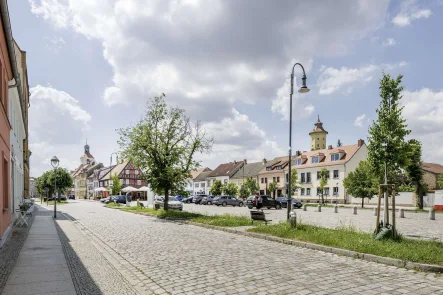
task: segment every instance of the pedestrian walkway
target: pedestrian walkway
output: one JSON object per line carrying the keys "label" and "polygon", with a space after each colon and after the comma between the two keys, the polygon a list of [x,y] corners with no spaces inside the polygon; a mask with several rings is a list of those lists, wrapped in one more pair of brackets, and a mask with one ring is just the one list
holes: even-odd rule
{"label": "pedestrian walkway", "polygon": [[17,294],[76,294],[73,282],[67,264],[60,240],[52,216],[35,216],[32,226],[14,267],[9,277],[2,294],[6,295]]}

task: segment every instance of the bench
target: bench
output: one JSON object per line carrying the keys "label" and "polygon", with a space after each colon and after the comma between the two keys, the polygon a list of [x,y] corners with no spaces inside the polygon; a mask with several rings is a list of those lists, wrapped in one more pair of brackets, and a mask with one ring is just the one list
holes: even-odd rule
{"label": "bench", "polygon": [[267,220],[263,211],[250,211],[251,217],[251,222],[253,223],[254,220],[259,221],[264,221],[267,226],[267,222],[271,222],[273,220]]}

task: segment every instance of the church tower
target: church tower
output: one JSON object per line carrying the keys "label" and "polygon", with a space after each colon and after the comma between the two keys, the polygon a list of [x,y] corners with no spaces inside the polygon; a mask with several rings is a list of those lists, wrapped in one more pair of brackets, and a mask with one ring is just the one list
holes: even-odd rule
{"label": "church tower", "polygon": [[90,147],[87,142],[87,140],[86,139],[86,143],[84,147],[84,155],[80,158],[81,162],[81,164],[88,164],[94,162],[96,162],[95,161],[94,157],[90,154]]}
{"label": "church tower", "polygon": [[324,149],[326,148],[326,137],[328,133],[323,127],[323,123],[320,120],[319,115],[318,117],[318,121],[314,124],[315,126],[314,128],[309,134],[311,138],[310,143],[311,147],[311,151],[315,150]]}

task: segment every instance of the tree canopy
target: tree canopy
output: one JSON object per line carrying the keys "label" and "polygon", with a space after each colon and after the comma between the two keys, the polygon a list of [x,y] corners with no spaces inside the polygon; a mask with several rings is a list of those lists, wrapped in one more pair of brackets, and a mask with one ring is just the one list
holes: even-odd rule
{"label": "tree canopy", "polygon": [[319,187],[321,195],[322,200],[322,204],[324,204],[324,191],[327,185],[328,181],[329,172],[326,168],[322,168],[319,172],[320,174],[320,178]]}
{"label": "tree canopy", "polygon": [[114,173],[116,174],[111,175],[111,183],[112,183],[109,188],[110,188],[111,191],[111,195],[119,195],[122,187],[122,184],[118,176],[118,174]]}
{"label": "tree canopy", "polygon": [[361,161],[355,171],[350,172],[346,178],[344,179],[343,184],[346,189],[348,193],[357,198],[362,198],[362,209],[364,206],[364,199],[366,198],[371,199],[373,196],[378,194],[378,180],[376,175],[374,175],[368,162],[366,161]]}
{"label": "tree canopy", "polygon": [[210,189],[210,194],[214,195],[215,196],[220,196],[222,194],[223,186],[220,180],[215,180],[212,185]]}
{"label": "tree canopy", "polygon": [[223,191],[225,195],[232,196],[236,196],[238,192],[238,186],[236,184],[232,183],[228,183],[228,184],[223,186]]}
{"label": "tree canopy", "polygon": [[272,182],[268,185],[268,189],[270,193],[271,191],[271,195],[274,199],[275,197],[275,191],[277,190],[278,184],[274,181]]}
{"label": "tree canopy", "polygon": [[422,151],[420,142],[414,139],[410,139],[408,143],[409,147],[408,155],[409,163],[406,167],[406,172],[412,184],[415,188],[415,192],[417,197],[417,204],[419,209],[423,209],[423,193],[424,195],[423,186],[423,171],[421,165],[421,159]]}
{"label": "tree canopy", "polygon": [[247,178],[244,185],[247,192],[244,193],[248,195],[250,195],[258,192],[259,190],[259,186],[256,180],[251,177]]}
{"label": "tree canopy", "polygon": [[157,193],[164,193],[165,198],[164,209],[168,210],[168,197],[171,191],[181,191],[186,179],[190,177],[190,171],[197,169],[201,163],[194,158],[196,153],[206,153],[211,150],[213,142],[212,137],[208,136],[199,122],[193,124],[183,109],[176,107],[169,107],[165,102],[166,95],[162,94],[150,100],[145,115],[139,122],[132,126],[118,130],[120,137],[118,141],[123,157],[129,160],[142,170],[144,179],[149,183],[151,188]]}
{"label": "tree canopy", "polygon": [[54,183],[54,170],[49,170],[42,174],[38,179],[36,183],[37,191],[41,194],[45,194],[45,188],[48,187],[49,189],[49,195],[52,195],[54,192],[54,185],[56,185],[56,190],[59,194],[64,193],[73,186],[73,180],[70,173],[66,169],[62,168],[57,168],[56,175],[56,183]]}
{"label": "tree canopy", "polygon": [[401,95],[403,88],[401,85],[403,76],[399,75],[395,80],[388,74],[383,73],[379,88],[380,92],[381,101],[376,111],[378,116],[377,120],[373,122],[369,129],[368,144],[368,160],[374,172],[378,177],[380,181],[384,178],[385,162],[388,169],[388,179],[391,180],[393,176],[400,173],[402,168],[406,167],[408,163],[408,158],[407,156],[409,148],[405,138],[411,132],[407,128],[406,121],[402,116],[403,107],[400,105]]}
{"label": "tree canopy", "polygon": [[291,196],[295,196],[294,195],[297,189],[301,188],[301,187],[298,181],[298,175],[297,170],[296,168],[292,168],[291,173],[291,188],[290,193],[291,191]]}

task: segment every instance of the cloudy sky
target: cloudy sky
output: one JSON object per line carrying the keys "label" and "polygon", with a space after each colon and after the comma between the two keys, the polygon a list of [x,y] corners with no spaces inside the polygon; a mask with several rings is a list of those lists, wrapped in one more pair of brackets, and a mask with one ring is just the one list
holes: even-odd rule
{"label": "cloudy sky", "polygon": [[[359,138],[366,139],[368,126],[375,117],[375,110],[379,103],[378,84],[383,70],[393,75],[404,74],[404,114],[414,137],[422,141],[425,161],[443,162],[443,70],[443,40],[440,36],[443,25],[443,1],[393,1],[377,0],[343,1],[175,0],[23,0],[9,2],[13,34],[22,49],[27,52],[31,97],[29,132],[32,152],[31,175],[37,176],[50,167],[49,160],[54,154],[60,158],[62,166],[72,169],[78,165],[86,138],[96,159],[108,166],[110,154],[117,150],[115,129],[127,126],[141,117],[148,98],[165,92],[169,104],[184,107],[193,120],[201,120],[216,139],[212,154],[199,156],[204,166],[215,168],[219,163],[246,158],[251,161],[285,155],[288,148],[289,84],[290,71],[294,62],[301,62],[306,68],[311,93],[294,96],[294,150],[307,150],[309,146],[309,133],[319,114],[328,133],[328,144],[335,144],[339,138],[344,144],[355,144]],[[297,68],[296,75],[299,84],[300,72]]]}

